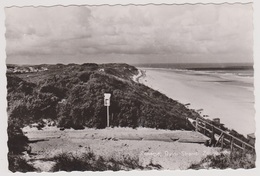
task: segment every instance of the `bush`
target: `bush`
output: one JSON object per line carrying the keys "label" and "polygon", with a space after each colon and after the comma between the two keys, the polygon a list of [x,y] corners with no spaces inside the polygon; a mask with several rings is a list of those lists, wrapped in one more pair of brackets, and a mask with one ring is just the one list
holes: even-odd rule
{"label": "bush", "polygon": [[63,88],[59,88],[52,85],[45,85],[47,86],[43,86],[40,91],[43,93],[51,93],[60,98],[61,98],[65,97],[66,93],[67,90]]}
{"label": "bush", "polygon": [[28,144],[28,138],[25,136],[20,128],[12,124],[9,124],[7,131],[8,133],[8,140],[7,145],[8,143],[9,152],[13,154],[20,154],[24,151],[27,150]]}
{"label": "bush", "polygon": [[81,73],[79,76],[79,79],[84,82],[86,82],[90,79],[90,75],[93,73],[90,72],[83,72],[85,73]]}
{"label": "bush", "polygon": [[122,170],[143,169],[145,169],[144,167],[140,165],[139,160],[138,158],[133,158],[126,156],[125,156],[120,160],[116,160],[112,158],[110,158],[106,159],[100,156],[98,158],[93,152],[90,152],[83,154],[80,156],[76,156],[70,153],[63,153],[53,158],[56,163],[53,169],[54,172],[59,171],[102,171],[111,170],[115,171]]}
{"label": "bush", "polygon": [[232,152],[232,154],[229,153],[225,154],[222,153],[218,155],[209,155],[199,163],[198,164],[194,164],[190,166],[190,169],[206,169],[210,168],[215,169],[228,169],[226,168],[237,169],[241,168],[248,169],[255,168],[256,154],[252,151],[246,151],[248,152],[243,154],[241,151],[236,150]]}
{"label": "bush", "polygon": [[10,171],[15,172],[30,172],[37,171],[32,165],[28,164],[26,160],[19,155],[14,155],[8,154],[9,168]]}

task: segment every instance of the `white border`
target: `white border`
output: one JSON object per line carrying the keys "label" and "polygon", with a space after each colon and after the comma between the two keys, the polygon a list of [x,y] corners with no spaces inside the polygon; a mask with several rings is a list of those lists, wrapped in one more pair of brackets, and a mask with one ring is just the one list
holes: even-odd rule
{"label": "white border", "polygon": [[119,4],[147,4],[151,3],[156,4],[160,4],[164,3],[167,4],[171,4],[176,3],[174,4],[193,3],[235,3],[239,2],[244,3],[253,2],[253,0],[123,0],[125,1],[119,0],[54,0],[46,0],[42,1],[28,0],[19,1],[15,0],[7,0],[9,1],[2,3],[6,6],[16,5],[19,6],[34,5],[38,6],[39,5],[50,6],[59,4],[66,5],[73,5],[71,4],[78,5],[87,5],[85,4],[91,5],[95,5],[112,4],[110,5]]}
{"label": "white border", "polygon": [[[200,3],[234,3],[238,2],[245,3],[254,2],[254,56],[255,82],[255,95],[256,99],[255,104],[256,113],[255,118],[260,116],[259,112],[259,95],[260,85],[259,78],[260,63],[259,59],[260,55],[260,24],[259,26],[260,18],[260,2],[256,0],[253,2],[252,0],[127,0],[123,1],[117,0],[108,0],[104,1],[100,0],[46,0],[42,1],[28,0],[7,0],[4,2],[0,2],[1,9],[0,12],[0,42],[1,46],[0,53],[1,58],[0,61],[0,109],[1,114],[0,121],[0,143],[1,141],[0,150],[0,175],[20,175],[23,173],[17,173],[13,174],[8,170],[7,153],[7,136],[6,132],[7,126],[7,118],[6,109],[7,105],[6,98],[6,79],[5,75],[6,69],[5,61],[6,57],[5,52],[5,20],[4,7],[15,6],[39,6],[68,5],[96,5],[109,4],[113,5],[118,4],[147,4],[151,3],[155,4],[159,4],[163,3],[167,4]],[[114,173],[112,171],[106,172],[76,172],[68,173],[64,172],[54,173],[38,173],[41,175],[84,175],[88,174],[99,175],[105,175],[109,174],[119,175],[123,174],[130,175],[140,174],[151,175],[156,175],[160,174],[167,175],[205,175],[236,175],[234,176],[243,175],[258,175],[257,172],[260,173],[260,166],[258,157],[257,157],[256,168],[248,170],[241,169],[237,170],[203,170],[195,171],[191,170],[181,171],[176,170],[172,171],[134,171],[126,172],[122,171]],[[259,157],[259,139],[256,143],[257,153]],[[256,138],[260,137],[258,128],[260,127],[257,125]],[[24,175],[33,175],[36,173],[27,173]],[[260,122],[256,119],[256,124]]]}

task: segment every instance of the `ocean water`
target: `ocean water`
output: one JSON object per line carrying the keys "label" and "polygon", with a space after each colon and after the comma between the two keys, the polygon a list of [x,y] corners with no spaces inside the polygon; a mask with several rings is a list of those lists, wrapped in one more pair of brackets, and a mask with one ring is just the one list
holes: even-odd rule
{"label": "ocean water", "polygon": [[220,74],[233,75],[245,77],[253,77],[254,75],[253,64],[249,63],[227,63],[223,64],[217,63],[211,64],[213,63],[187,63],[175,64],[177,63],[171,64],[158,63],[156,64],[140,64],[135,66],[139,67],[156,68],[161,69],[165,69],[184,70],[188,70],[195,71],[198,73]]}
{"label": "ocean water", "polygon": [[249,63],[227,63],[223,64],[217,63],[212,64],[210,63],[192,63],[170,64],[159,63],[155,64],[141,64],[137,67],[152,68],[160,70],[169,70],[185,74],[189,74],[195,76],[205,76],[214,77],[217,79],[211,82],[216,82],[220,83],[224,85],[235,85],[244,87],[253,91],[254,85],[254,73],[253,64]]}
{"label": "ocean water", "polygon": [[254,73],[252,65],[232,64],[227,64],[223,65],[219,64],[149,64],[145,65],[143,64],[138,67],[146,71],[146,78],[141,82],[163,93],[169,97],[178,101],[184,104],[191,103],[191,109],[203,109],[203,114],[209,116],[208,119],[220,118],[222,123],[224,123],[227,127],[235,130],[246,136],[247,134],[255,132],[255,122],[254,118],[255,113],[254,104]]}

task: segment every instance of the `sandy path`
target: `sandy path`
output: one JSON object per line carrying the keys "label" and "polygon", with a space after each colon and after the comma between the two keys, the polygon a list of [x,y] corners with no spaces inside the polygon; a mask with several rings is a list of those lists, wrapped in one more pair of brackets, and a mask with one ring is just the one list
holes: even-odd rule
{"label": "sandy path", "polygon": [[234,82],[224,82],[232,79],[228,77],[220,77],[216,75],[195,74],[191,72],[176,71],[163,69],[147,69],[141,68],[145,70],[146,76],[139,79],[141,83],[151,87],[184,104],[191,103],[190,109],[203,109],[203,114],[208,115],[210,119],[216,118],[220,118],[222,123],[224,123],[228,128],[232,128],[245,135],[255,132],[255,121],[254,117],[255,113],[254,108],[254,98],[253,89],[248,86],[242,86],[250,83],[249,78],[237,78],[239,77],[232,78]]}
{"label": "sandy path", "polygon": [[138,74],[133,76],[132,80],[133,78],[133,81],[138,82],[142,75],[142,71],[140,70],[138,70]]}
{"label": "sandy path", "polygon": [[[110,128],[98,130],[94,129],[74,130],[67,130],[61,131],[55,127],[51,128],[45,128],[41,130],[26,128],[23,129],[26,133],[29,139],[41,139],[45,138],[47,140],[29,144],[32,146],[32,152],[34,155],[30,156],[30,159],[34,159],[33,164],[41,170],[48,171],[54,163],[49,163],[39,160],[45,158],[50,158],[58,154],[65,152],[71,152],[78,155],[92,150],[97,156],[110,157],[119,159],[125,156],[138,157],[142,165],[144,166],[148,165],[151,161],[155,164],[160,164],[165,169],[186,169],[193,163],[197,163],[203,159],[208,154],[216,153],[220,149],[203,146],[205,144],[189,143],[182,143],[177,140],[170,140],[170,138],[179,139],[206,139],[205,137],[198,133],[190,131],[179,131],[161,130],[142,128],[137,129],[125,128]],[[138,140],[137,138],[142,138],[142,140]]]}

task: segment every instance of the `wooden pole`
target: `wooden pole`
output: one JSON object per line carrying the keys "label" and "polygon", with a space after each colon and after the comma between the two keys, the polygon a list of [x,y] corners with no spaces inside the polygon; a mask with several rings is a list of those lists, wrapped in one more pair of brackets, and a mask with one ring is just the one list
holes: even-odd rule
{"label": "wooden pole", "polygon": [[231,149],[231,154],[232,154],[234,146],[234,139],[231,135],[231,147],[230,145]]}
{"label": "wooden pole", "polygon": [[219,137],[218,141],[217,141],[215,146],[216,146],[220,143],[222,142],[220,142],[222,139],[223,133],[223,131]]}
{"label": "wooden pole", "polygon": [[215,134],[214,130],[214,126],[212,124],[212,135],[211,133],[212,142],[213,146],[216,146]]}
{"label": "wooden pole", "polygon": [[206,123],[204,121],[204,129],[203,127],[204,131],[203,129],[204,132],[204,136],[206,133]]}
{"label": "wooden pole", "polygon": [[198,118],[196,118],[196,131],[198,131]]}
{"label": "wooden pole", "polygon": [[109,127],[109,106],[107,106],[107,127]]}
{"label": "wooden pole", "polygon": [[224,133],[223,136],[221,138],[221,147],[223,150],[224,144]]}
{"label": "wooden pole", "polygon": [[242,142],[243,154],[245,154],[245,144],[243,143]]}

